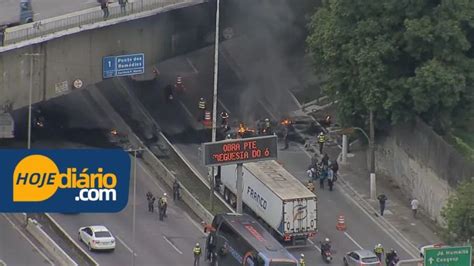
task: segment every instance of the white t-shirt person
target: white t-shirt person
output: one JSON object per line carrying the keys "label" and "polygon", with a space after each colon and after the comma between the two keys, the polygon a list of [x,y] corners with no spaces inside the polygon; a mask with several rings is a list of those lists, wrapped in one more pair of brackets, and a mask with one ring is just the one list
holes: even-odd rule
{"label": "white t-shirt person", "polygon": [[419,202],[415,197],[413,200],[412,198],[411,204],[411,208],[413,213],[413,217],[416,218],[417,211],[419,203]]}

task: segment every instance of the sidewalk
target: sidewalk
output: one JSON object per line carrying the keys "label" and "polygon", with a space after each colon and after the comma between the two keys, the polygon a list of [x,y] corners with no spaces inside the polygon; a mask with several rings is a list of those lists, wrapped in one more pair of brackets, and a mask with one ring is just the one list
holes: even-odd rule
{"label": "sidewalk", "polygon": [[[410,204],[410,199],[403,194],[392,178],[378,174],[377,177],[377,195],[385,194],[388,198],[386,207],[383,218],[379,214],[379,204],[377,200],[370,200],[370,191],[369,172],[367,167],[366,148],[359,145],[351,146],[351,154],[349,154],[346,164],[340,164],[338,186],[346,186],[353,190],[355,196],[366,203],[364,207],[371,216],[387,226],[387,231],[392,231],[392,226],[398,230],[412,245],[418,248],[424,245],[442,242],[437,234],[438,229],[435,223],[427,218],[423,213],[423,206],[419,207],[416,219],[413,217]],[[339,146],[333,146],[327,147],[326,151],[331,159],[336,158],[341,152]]]}

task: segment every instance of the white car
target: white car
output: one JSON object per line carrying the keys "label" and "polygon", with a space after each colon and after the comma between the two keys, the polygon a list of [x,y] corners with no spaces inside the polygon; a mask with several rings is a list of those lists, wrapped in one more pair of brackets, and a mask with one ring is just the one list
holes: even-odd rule
{"label": "white car", "polygon": [[115,240],[110,231],[104,226],[99,226],[98,225],[94,226],[80,227],[78,234],[79,241],[85,243],[90,251],[95,250],[114,250],[116,245]]}

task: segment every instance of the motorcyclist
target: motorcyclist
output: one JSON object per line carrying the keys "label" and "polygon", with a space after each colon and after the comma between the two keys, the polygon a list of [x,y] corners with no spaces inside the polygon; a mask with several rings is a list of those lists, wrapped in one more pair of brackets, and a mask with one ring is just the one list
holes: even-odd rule
{"label": "motorcyclist", "polygon": [[330,252],[331,248],[330,238],[329,240],[329,238],[325,238],[324,242],[321,243],[321,254],[324,258],[325,254],[325,252]]}
{"label": "motorcyclist", "polygon": [[398,260],[398,256],[397,252],[393,249],[391,249],[389,253],[386,254],[386,265],[389,266],[395,265],[395,264]]}

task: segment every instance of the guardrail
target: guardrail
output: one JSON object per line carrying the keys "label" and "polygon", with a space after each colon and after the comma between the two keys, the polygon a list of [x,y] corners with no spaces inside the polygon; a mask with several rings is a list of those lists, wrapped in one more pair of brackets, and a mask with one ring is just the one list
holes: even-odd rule
{"label": "guardrail", "polygon": [[35,220],[30,218],[27,223],[26,230],[41,243],[46,250],[53,256],[59,265],[78,265],[62,248],[43,231],[40,224]]}
{"label": "guardrail", "polygon": [[[103,13],[99,5],[95,8],[92,8],[74,13],[38,21],[5,29],[3,44],[4,46],[39,37],[77,27],[81,28],[86,25],[104,21]],[[129,2],[126,6],[126,12],[122,12],[120,5],[117,3],[110,4],[108,8],[109,12],[108,20],[112,19],[161,8],[182,3],[192,2],[192,0],[135,0],[137,1]]]}

